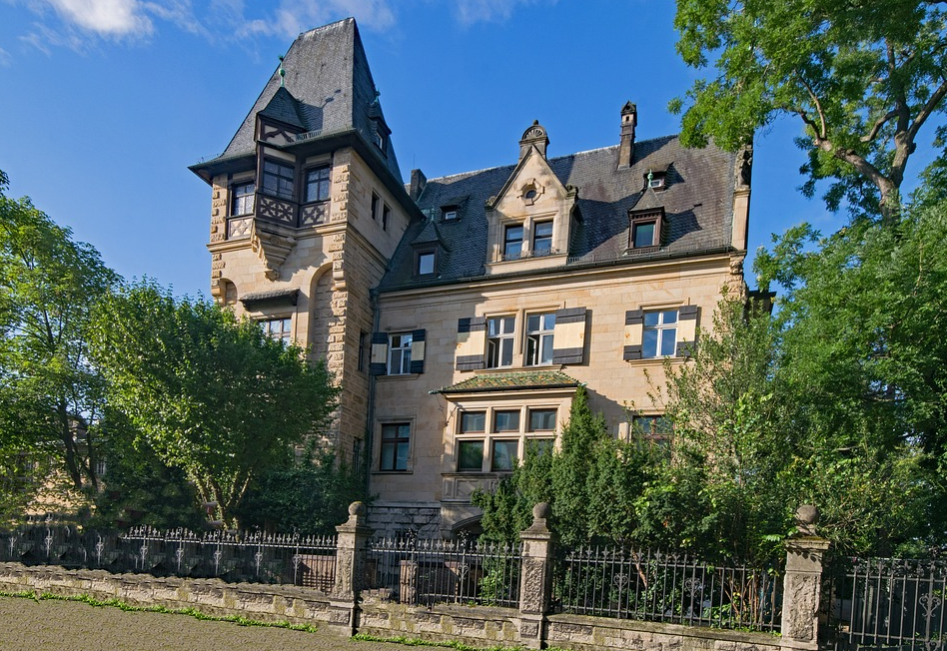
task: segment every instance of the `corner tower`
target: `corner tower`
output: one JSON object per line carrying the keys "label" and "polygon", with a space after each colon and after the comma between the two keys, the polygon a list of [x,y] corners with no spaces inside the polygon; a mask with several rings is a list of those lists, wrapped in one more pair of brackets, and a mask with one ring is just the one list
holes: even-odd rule
{"label": "corner tower", "polygon": [[327,437],[344,457],[358,461],[367,424],[368,398],[367,351],[375,317],[368,289],[377,285],[406,227],[421,215],[403,187],[397,159],[355,20],[350,18],[300,34],[288,50],[222,154],[189,168],[210,185],[212,197],[209,250],[211,254],[211,294],[216,300],[257,321],[270,336],[290,340],[307,349],[314,359],[324,359],[335,380],[347,388]]}

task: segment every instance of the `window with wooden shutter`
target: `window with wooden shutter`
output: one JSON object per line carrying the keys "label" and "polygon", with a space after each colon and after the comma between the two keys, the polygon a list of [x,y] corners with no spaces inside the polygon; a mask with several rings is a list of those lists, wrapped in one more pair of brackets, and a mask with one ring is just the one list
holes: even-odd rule
{"label": "window with wooden shutter", "polygon": [[371,340],[371,357],[369,367],[369,374],[376,376],[384,375],[387,373],[388,357],[388,333],[373,333]]}
{"label": "window with wooden shutter", "polygon": [[627,361],[634,360],[642,359],[642,343],[644,319],[644,313],[642,309],[626,311],[625,319],[623,359]]}
{"label": "window with wooden shutter", "polygon": [[575,308],[563,309],[556,312],[555,322],[553,360],[553,364],[580,364],[584,362],[585,339],[587,323],[587,308]]}
{"label": "window with wooden shutter", "polygon": [[678,309],[678,328],[677,337],[676,356],[681,357],[688,357],[694,354],[696,339],[696,331],[699,313],[699,306],[687,305]]}
{"label": "window with wooden shutter", "polygon": [[424,364],[426,344],[426,331],[423,329],[413,331],[412,336],[410,371],[413,374],[419,374],[424,372]]}
{"label": "window with wooden shutter", "polygon": [[485,368],[484,352],[486,343],[486,319],[482,317],[460,318],[458,324],[457,343],[455,351],[455,369],[462,371],[477,370]]}

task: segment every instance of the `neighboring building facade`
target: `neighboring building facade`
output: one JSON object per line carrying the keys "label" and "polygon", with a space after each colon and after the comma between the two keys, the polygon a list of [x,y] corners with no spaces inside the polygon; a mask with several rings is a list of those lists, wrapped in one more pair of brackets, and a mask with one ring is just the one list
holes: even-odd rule
{"label": "neighboring building facade", "polygon": [[324,360],[344,389],[337,417],[326,436],[347,459],[369,463],[374,524],[389,529],[439,530],[444,535],[476,528],[479,512],[469,501],[476,487],[489,488],[522,457],[527,445],[553,446],[578,384],[587,386],[592,408],[603,413],[615,436],[629,436],[632,429],[659,436],[666,426],[650,396],[664,383],[664,358],[681,363],[727,287],[741,294],[748,221],[750,152],[684,149],[675,136],[636,142],[637,110],[629,101],[619,112],[620,139],[615,146],[562,157],[548,158],[549,137],[537,121],[524,131],[516,164],[428,180],[416,169],[405,187],[355,23],[351,18],[299,35],[223,155],[191,168],[212,186],[211,240],[213,297],[260,322],[271,336],[291,339]]}

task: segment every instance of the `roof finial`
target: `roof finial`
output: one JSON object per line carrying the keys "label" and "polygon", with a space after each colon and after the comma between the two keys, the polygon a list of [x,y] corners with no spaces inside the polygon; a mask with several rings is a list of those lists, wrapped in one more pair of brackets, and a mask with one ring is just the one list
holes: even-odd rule
{"label": "roof finial", "polygon": [[279,58],[280,64],[279,69],[280,83],[280,87],[284,87],[285,75],[285,71],[283,65],[284,56],[280,55]]}

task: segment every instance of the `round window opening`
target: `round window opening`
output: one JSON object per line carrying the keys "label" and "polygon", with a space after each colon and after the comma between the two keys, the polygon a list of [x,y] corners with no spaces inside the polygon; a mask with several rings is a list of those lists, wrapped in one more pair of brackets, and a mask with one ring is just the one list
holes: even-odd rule
{"label": "round window opening", "polygon": [[528,200],[532,200],[536,198],[537,196],[537,192],[536,190],[531,188],[531,189],[527,190],[525,194],[524,193],[524,198]]}

